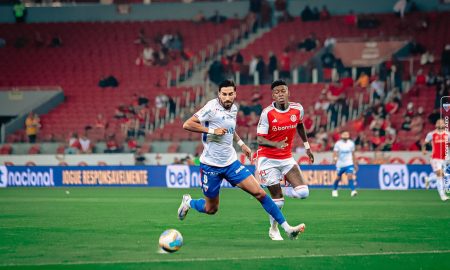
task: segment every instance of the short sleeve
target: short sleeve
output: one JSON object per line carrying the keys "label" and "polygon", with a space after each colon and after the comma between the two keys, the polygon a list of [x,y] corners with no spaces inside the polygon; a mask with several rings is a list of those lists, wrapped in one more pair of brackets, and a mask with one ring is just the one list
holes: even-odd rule
{"label": "short sleeve", "polygon": [[432,140],[432,133],[430,132],[426,135],[425,142],[426,143],[430,143]]}
{"label": "short sleeve", "polygon": [[339,142],[337,142],[334,146],[333,151],[338,152],[339,150]]}
{"label": "short sleeve", "polygon": [[268,112],[265,110],[264,110],[261,115],[259,121],[257,128],[257,134],[260,135],[267,135],[269,130]]}
{"label": "short sleeve", "polygon": [[209,121],[211,118],[213,114],[213,110],[210,102],[207,103],[207,104],[196,113],[193,115],[195,116],[202,122]]}

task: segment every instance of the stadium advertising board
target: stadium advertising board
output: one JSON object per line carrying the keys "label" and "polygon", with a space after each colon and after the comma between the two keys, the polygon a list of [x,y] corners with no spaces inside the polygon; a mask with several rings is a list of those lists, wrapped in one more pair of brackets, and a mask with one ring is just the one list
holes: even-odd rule
{"label": "stadium advertising board", "polygon": [[[0,166],[0,187],[41,187],[64,186],[128,186],[182,188],[193,188],[201,186],[202,177],[199,166],[170,165],[168,166],[65,166],[35,166],[31,167],[23,166]],[[432,175],[430,165],[361,165],[357,174],[357,188],[366,188],[388,190],[425,189],[425,180]],[[303,174],[312,188],[330,188],[336,176],[335,166],[330,165],[310,165],[302,167]],[[232,187],[228,182],[223,181],[222,187]],[[246,166],[250,171],[254,173],[254,166]],[[430,188],[435,188],[435,183],[430,182]],[[347,180],[343,178],[343,185],[347,185]]]}

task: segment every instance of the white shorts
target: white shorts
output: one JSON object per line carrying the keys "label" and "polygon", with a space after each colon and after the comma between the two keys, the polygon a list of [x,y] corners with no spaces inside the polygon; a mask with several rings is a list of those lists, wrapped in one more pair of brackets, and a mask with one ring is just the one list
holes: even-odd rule
{"label": "white shorts", "polygon": [[435,172],[439,170],[444,170],[445,160],[441,159],[431,159],[430,162],[433,172]]}
{"label": "white shorts", "polygon": [[263,157],[259,157],[257,160],[256,174],[255,172],[256,177],[260,183],[262,185],[266,186],[270,186],[278,184],[284,177],[294,166],[298,166],[297,162],[292,157],[287,159],[274,159]]}

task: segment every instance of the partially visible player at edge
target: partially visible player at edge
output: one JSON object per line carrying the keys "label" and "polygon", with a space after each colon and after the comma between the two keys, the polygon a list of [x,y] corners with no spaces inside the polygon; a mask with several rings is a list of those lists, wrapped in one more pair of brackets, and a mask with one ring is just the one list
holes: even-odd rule
{"label": "partially visible player at edge", "polygon": [[431,142],[432,146],[432,151],[430,163],[433,171],[436,175],[436,184],[438,192],[442,201],[446,201],[450,198],[446,194],[444,188],[444,183],[443,179],[444,175],[444,167],[445,163],[446,155],[445,151],[446,145],[449,141],[450,137],[450,133],[445,130],[445,124],[443,120],[439,119],[436,123],[436,129],[430,132],[426,135],[425,142],[422,146],[422,151],[425,156],[426,154],[426,144]]}
{"label": "partially visible player at edge", "polygon": [[354,182],[355,178],[355,174],[358,170],[358,164],[356,163],[355,152],[355,146],[354,142],[350,139],[350,135],[348,131],[342,131],[340,140],[337,141],[334,147],[333,152],[333,161],[336,163],[337,177],[334,183],[332,193],[332,197],[338,197],[338,187],[341,180],[343,174],[346,174],[348,181],[349,186],[351,190],[351,196],[353,197],[357,195],[357,191],[355,190],[355,186]]}
{"label": "partially visible player at edge", "polygon": [[[285,187],[285,195],[289,197],[304,199],[309,196],[309,189],[297,163],[294,159],[291,152],[293,139],[297,130],[303,142],[311,163],[315,162],[311,152],[304,126],[302,122],[304,114],[303,106],[299,103],[289,102],[289,92],[287,84],[281,80],[276,80],[271,84],[272,95],[274,102],[263,110],[257,128],[257,141],[259,145],[256,157],[257,159],[257,175],[262,185],[267,187],[277,207],[281,210],[284,205],[284,199],[280,183],[284,178],[292,187]],[[273,240],[283,240],[278,229],[278,222],[273,217],[269,216],[270,220],[269,237]]]}
{"label": "partially visible player at edge", "polygon": [[233,81],[226,80],[220,83],[218,91],[218,98],[211,100],[201,109],[183,124],[183,128],[192,132],[203,133],[202,140],[204,147],[203,152],[200,158],[200,169],[202,190],[205,196],[204,199],[192,199],[189,194],[183,195],[182,201],[178,211],[178,219],[184,220],[190,208],[193,208],[201,213],[214,214],[218,211],[219,201],[219,192],[222,179],[226,179],[231,185],[239,187],[256,198],[262,205],[266,212],[274,218],[281,225],[288,235],[290,239],[296,239],[299,233],[304,231],[305,225],[301,224],[293,227],[287,223],[282,213],[270,197],[264,191],[249,170],[244,167],[237,159],[237,155],[233,145],[233,140],[238,144],[249,159],[251,158],[251,151],[243,142],[235,131],[238,108],[233,104],[236,97],[236,87]]}

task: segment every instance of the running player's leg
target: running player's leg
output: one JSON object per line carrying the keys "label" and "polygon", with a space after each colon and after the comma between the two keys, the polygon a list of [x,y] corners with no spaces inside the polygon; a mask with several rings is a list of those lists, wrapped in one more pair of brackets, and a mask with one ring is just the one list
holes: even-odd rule
{"label": "running player's leg", "polygon": [[219,197],[220,185],[222,181],[222,171],[226,169],[222,168],[219,168],[201,164],[200,168],[201,186],[203,193],[205,196],[204,198],[196,199],[192,199],[190,195],[188,194],[183,195],[182,201],[178,210],[178,218],[181,220],[185,219],[186,216],[191,207],[201,213],[204,213],[212,215],[218,211],[219,203]]}
{"label": "running player's leg", "polygon": [[227,171],[225,175],[226,180],[229,181],[232,185],[236,185],[257,199],[261,204],[265,211],[275,219],[283,228],[288,234],[291,239],[295,239],[299,233],[304,232],[305,224],[300,224],[294,227],[292,227],[286,222],[285,218],[278,207],[270,197],[266,193],[262,188],[250,171],[238,161],[235,161],[232,165],[228,166]]}
{"label": "running player's leg", "polygon": [[[284,205],[284,199],[280,185],[280,180],[281,182],[283,176],[279,168],[275,167],[266,168],[265,165],[267,165],[267,160],[262,159],[258,159],[257,168],[260,168],[254,173],[260,183],[260,184],[267,187],[271,195],[272,199],[279,209],[281,210]],[[283,240],[283,239],[278,229],[278,222],[269,214],[270,229],[269,227],[269,237],[273,240]]]}
{"label": "running player's leg", "polygon": [[[284,199],[280,183],[278,183],[267,187],[271,195],[272,199],[277,206],[280,210],[281,211],[284,205],[285,200]],[[269,237],[273,240],[277,241],[279,240],[283,240],[278,228],[278,223],[270,214],[269,217],[270,224],[269,233]]]}
{"label": "running player's leg", "polygon": [[433,159],[430,161],[433,171],[435,172],[436,176],[436,186],[441,199],[441,200],[445,201],[449,199],[447,195],[445,193],[444,182],[443,180],[444,174],[443,172],[444,160],[441,160]]}
{"label": "running player's leg", "polygon": [[340,182],[342,178],[343,170],[341,168],[337,168],[337,177],[334,182],[333,184],[332,197],[338,197],[338,187]]}
{"label": "running player's leg", "polygon": [[289,165],[285,166],[285,170],[287,170],[287,173],[285,173],[285,177],[286,181],[290,183],[292,187],[286,187],[284,190],[284,194],[289,197],[302,199],[306,199],[309,195],[309,189],[305,178],[300,170],[299,166],[295,165]]}

